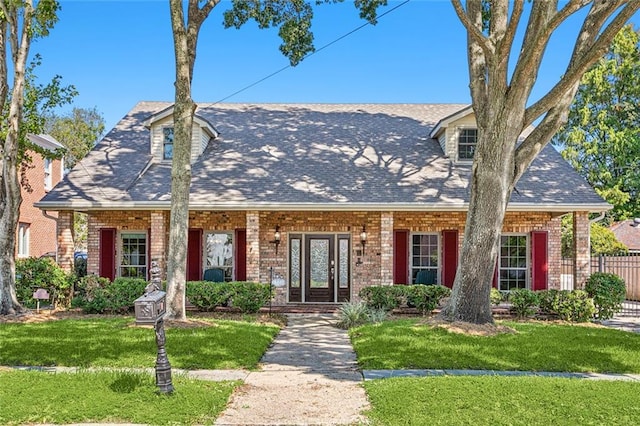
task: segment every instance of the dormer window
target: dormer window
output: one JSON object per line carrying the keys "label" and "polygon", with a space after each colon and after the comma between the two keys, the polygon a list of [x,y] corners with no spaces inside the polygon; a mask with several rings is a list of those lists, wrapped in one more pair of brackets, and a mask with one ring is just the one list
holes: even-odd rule
{"label": "dormer window", "polygon": [[171,160],[173,157],[174,127],[165,127],[163,130],[163,160]]}
{"label": "dormer window", "polygon": [[465,128],[459,129],[458,136],[458,160],[463,161],[469,161],[473,160],[474,154],[476,149],[477,139],[477,129],[473,128]]}

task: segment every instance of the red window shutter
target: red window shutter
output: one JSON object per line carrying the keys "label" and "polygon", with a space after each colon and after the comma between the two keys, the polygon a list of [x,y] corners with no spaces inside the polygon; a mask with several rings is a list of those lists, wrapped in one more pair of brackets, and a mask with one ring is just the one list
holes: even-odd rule
{"label": "red window shutter", "polygon": [[186,277],[187,281],[201,281],[203,278],[202,265],[203,231],[202,229],[189,229],[188,232],[187,265],[187,272]]}
{"label": "red window shutter", "polygon": [[235,234],[235,251],[234,255],[235,261],[235,281],[246,281],[246,263],[247,259],[246,246],[247,248],[246,239],[246,229],[236,229]]}
{"label": "red window shutter", "polygon": [[104,228],[100,230],[100,240],[99,275],[112,281],[115,279],[116,261],[116,229],[112,228]]}
{"label": "red window shutter", "polygon": [[442,232],[442,250],[443,252],[442,257],[443,261],[442,270],[442,284],[450,288],[453,286],[457,269],[458,261],[458,230],[446,230]]}
{"label": "red window shutter", "polygon": [[409,234],[409,230],[394,230],[393,244],[394,262],[393,276],[394,284],[409,284],[409,278]]}
{"label": "red window shutter", "polygon": [[532,276],[532,290],[546,290],[548,287],[548,231],[533,231],[531,234]]}
{"label": "red window shutter", "polygon": [[147,233],[146,249],[147,255],[147,280],[151,280],[151,260],[152,262],[151,253],[151,228],[148,228]]}

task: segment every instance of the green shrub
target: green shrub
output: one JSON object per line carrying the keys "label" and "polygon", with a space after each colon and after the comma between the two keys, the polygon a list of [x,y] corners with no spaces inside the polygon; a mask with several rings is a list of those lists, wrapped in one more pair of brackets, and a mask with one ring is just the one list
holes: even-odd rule
{"label": "green shrub", "polygon": [[509,297],[511,304],[511,309],[520,319],[531,315],[536,312],[538,303],[538,298],[536,293],[527,289],[518,289],[510,291]]}
{"label": "green shrub", "polygon": [[621,278],[614,274],[608,273],[593,273],[585,284],[585,291],[593,298],[596,310],[596,317],[599,319],[609,319],[622,309],[622,305],[626,296],[626,288],[625,283]]}
{"label": "green shrub", "polygon": [[338,312],[338,321],[336,325],[340,328],[347,329],[368,323],[371,321],[370,308],[365,302],[346,302],[341,305]]}
{"label": "green shrub", "polygon": [[498,306],[503,300],[503,295],[497,288],[493,287],[492,286],[490,293],[490,300],[492,305]]}
{"label": "green shrub", "polygon": [[386,320],[388,314],[385,310],[381,309],[368,309],[368,318],[370,323],[380,323]]}
{"label": "green shrub", "polygon": [[270,300],[272,296],[270,285],[251,282],[233,282],[228,284],[230,284],[232,291],[231,302],[232,306],[240,309],[244,313],[255,313]]}
{"label": "green shrub", "polygon": [[117,278],[112,282],[105,278],[90,275],[80,280],[77,289],[77,298],[73,305],[79,307],[86,313],[111,313],[116,314],[129,312],[133,310],[135,300],[144,294],[148,282],[139,278]]}
{"label": "green shrub", "polygon": [[33,293],[37,288],[42,288],[48,291],[52,305],[55,307],[69,307],[71,302],[72,294],[72,277],[64,271],[50,258],[36,258],[30,257],[16,260],[16,295],[21,304],[27,307],[36,307],[36,302],[33,298]]}
{"label": "green shrub", "polygon": [[370,286],[362,289],[359,293],[360,297],[369,308],[374,309],[381,309],[387,312],[399,307],[402,302],[404,294],[404,286]]}
{"label": "green shrub", "polygon": [[565,321],[584,322],[591,320],[595,312],[595,307],[592,299],[585,291],[579,290],[570,291],[568,290],[557,290],[551,289],[537,292],[539,303],[540,312],[549,315],[554,315]]}
{"label": "green shrub", "polygon": [[428,314],[434,310],[442,299],[450,295],[450,288],[440,285],[411,285],[406,287],[405,291],[407,300],[407,305],[416,308],[424,315]]}
{"label": "green shrub", "polygon": [[192,281],[186,283],[186,296],[189,301],[201,311],[213,311],[216,307],[229,306],[232,295],[232,288],[231,283],[223,282],[197,281]]}

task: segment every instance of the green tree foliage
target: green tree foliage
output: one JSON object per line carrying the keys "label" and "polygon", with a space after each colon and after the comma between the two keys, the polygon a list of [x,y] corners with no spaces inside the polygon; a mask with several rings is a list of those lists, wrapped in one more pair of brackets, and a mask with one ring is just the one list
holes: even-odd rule
{"label": "green tree foliage", "polygon": [[70,169],[90,151],[104,133],[105,125],[104,119],[101,113],[95,108],[89,109],[74,107],[71,112],[63,115],[51,114],[47,119],[46,132],[52,136],[66,148],[65,157],[65,167]]}
{"label": "green tree foliage", "polygon": [[614,39],[606,55],[583,76],[577,94],[571,106],[568,123],[554,139],[554,143],[562,149],[562,154],[588,181],[602,197],[615,207],[611,213],[616,221],[640,216],[640,170],[638,163],[640,156],[640,36],[631,26],[625,26]]}
{"label": "green tree foliage", "polygon": [[[599,223],[592,223],[590,227],[590,233],[591,253],[594,255],[622,255],[628,253],[628,247],[619,241],[611,230],[605,226]],[[562,234],[561,238],[562,244],[562,257],[570,258],[573,257],[573,223],[571,215],[566,215],[562,220]]]}

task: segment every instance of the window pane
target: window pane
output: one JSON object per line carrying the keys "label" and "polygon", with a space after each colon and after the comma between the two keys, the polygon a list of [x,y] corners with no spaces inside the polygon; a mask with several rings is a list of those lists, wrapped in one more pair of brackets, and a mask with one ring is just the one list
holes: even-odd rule
{"label": "window pane", "polygon": [[211,232],[205,234],[205,269],[214,268],[219,268],[223,270],[225,281],[233,281],[233,234],[224,232]]}
{"label": "window pane", "polygon": [[147,279],[147,269],[146,242],[147,236],[143,233],[123,233],[121,236],[121,245],[122,253],[120,261],[120,276],[126,277]]}
{"label": "window pane", "polygon": [[528,269],[527,264],[527,246],[528,240],[526,235],[510,235],[501,237],[500,259],[499,264],[500,268],[499,277],[500,284],[499,285],[500,290],[512,290],[522,288],[527,288]]}
{"label": "window pane", "polygon": [[309,241],[310,247],[310,272],[311,288],[328,288],[329,286],[328,268],[329,258],[329,241],[325,239],[312,239]]}
{"label": "window pane", "polygon": [[477,129],[462,129],[459,131],[458,142],[458,158],[461,160],[469,160],[473,159],[475,151],[477,139]]}
{"label": "window pane", "polygon": [[345,239],[340,239],[339,242],[339,288],[348,288],[349,280],[349,268],[348,264],[349,254],[349,240]]}
{"label": "window pane", "polygon": [[[438,274],[439,259],[438,234],[414,234],[412,237],[412,245],[411,249],[412,253],[411,262],[412,269],[411,273],[413,278],[412,282],[415,283],[418,281],[422,283],[436,283]],[[426,271],[421,274],[418,273],[421,271]]]}
{"label": "window pane", "polygon": [[174,132],[174,128],[164,128],[163,131],[164,138],[163,141],[163,159],[172,159],[173,155]]}
{"label": "window pane", "polygon": [[300,268],[301,248],[301,240],[296,238],[290,240],[291,259],[290,260],[290,286],[294,288],[299,288],[301,284]]}

